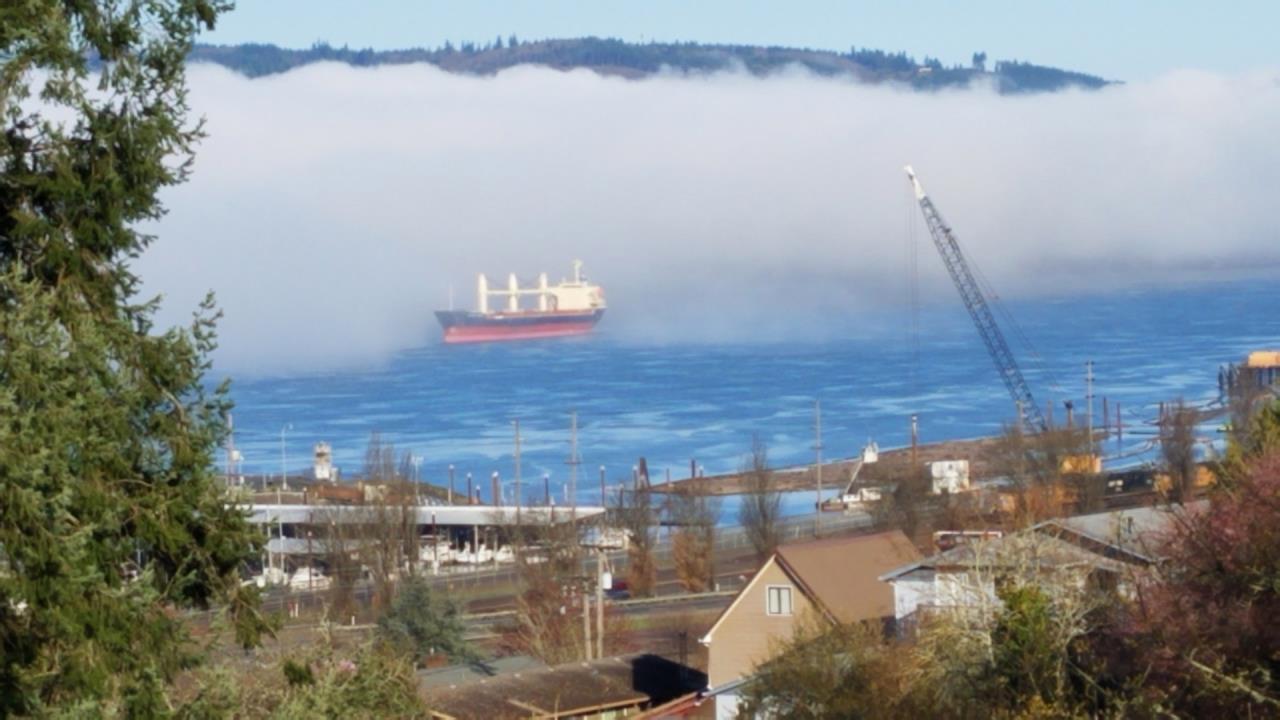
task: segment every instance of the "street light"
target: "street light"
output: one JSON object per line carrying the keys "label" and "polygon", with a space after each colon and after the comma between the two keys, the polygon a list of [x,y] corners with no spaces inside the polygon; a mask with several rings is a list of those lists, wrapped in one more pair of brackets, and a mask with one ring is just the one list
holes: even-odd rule
{"label": "street light", "polygon": [[281,443],[282,465],[282,484],[283,490],[288,491],[287,478],[287,460],[286,437],[286,433],[294,428],[290,422],[281,427]]}

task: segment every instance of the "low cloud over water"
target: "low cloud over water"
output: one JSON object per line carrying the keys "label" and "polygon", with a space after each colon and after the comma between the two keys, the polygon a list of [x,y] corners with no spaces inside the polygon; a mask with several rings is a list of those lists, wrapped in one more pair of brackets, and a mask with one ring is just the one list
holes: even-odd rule
{"label": "low cloud over water", "polygon": [[219,67],[196,65],[190,70],[191,102],[208,123],[191,182],[166,194],[170,213],[155,230],[161,238],[136,265],[149,291],[165,294],[165,320],[180,322],[208,288],[216,291],[223,310],[219,368],[238,373],[313,370],[379,361],[394,351],[437,340],[432,310],[447,306],[451,284],[460,308],[473,305],[475,272],[566,275],[574,257],[606,288],[611,309],[599,329],[622,341],[657,342],[813,339],[886,330],[903,318],[909,237],[917,241],[923,301],[954,303],[954,292],[929,242],[900,167],[911,162],[967,249],[1003,296],[1060,295],[1280,273],[1280,245],[1271,196],[1280,185],[1280,85],[1274,72],[1230,77],[1187,71],[1098,91],[1007,98],[984,88],[928,94],[791,72],[763,79],[737,74],[628,80],[523,67],[492,77],[457,77],[425,65],[368,69],[322,64],[252,81]]}

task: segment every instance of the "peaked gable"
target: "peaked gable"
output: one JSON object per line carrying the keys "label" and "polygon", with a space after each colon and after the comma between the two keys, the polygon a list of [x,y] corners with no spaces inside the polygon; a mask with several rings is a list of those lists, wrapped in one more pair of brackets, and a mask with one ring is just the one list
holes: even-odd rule
{"label": "peaked gable", "polygon": [[782,546],[767,560],[702,637],[704,644],[709,643],[726,618],[736,610],[770,568],[777,566],[828,619],[834,622],[851,622],[892,616],[894,612],[893,590],[879,576],[905,564],[918,561],[922,556],[900,530],[874,534],[829,538]]}
{"label": "peaked gable", "polygon": [[853,622],[894,616],[893,588],[879,579],[881,575],[905,564],[918,561],[922,556],[899,529],[870,535],[826,539],[784,546],[776,553],[779,563],[811,599],[834,621]]}

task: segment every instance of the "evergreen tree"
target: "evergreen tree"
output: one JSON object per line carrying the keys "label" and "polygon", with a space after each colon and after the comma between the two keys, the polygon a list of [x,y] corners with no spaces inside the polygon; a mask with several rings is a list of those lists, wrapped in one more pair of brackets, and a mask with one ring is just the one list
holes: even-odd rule
{"label": "evergreen tree", "polygon": [[442,592],[433,590],[427,580],[419,576],[411,576],[401,584],[387,612],[378,621],[378,636],[398,650],[405,652],[417,659],[424,659],[434,654],[443,654],[454,660],[473,660],[477,657],[464,638],[465,629],[459,605]]}
{"label": "evergreen tree", "polygon": [[1259,398],[1257,402],[1245,402],[1243,407],[1238,413],[1239,417],[1232,420],[1229,427],[1228,444],[1225,456],[1216,469],[1224,484],[1230,487],[1250,474],[1250,463],[1273,454],[1280,454],[1280,399],[1273,398],[1266,400]]}
{"label": "evergreen tree", "polygon": [[157,302],[138,299],[139,281],[128,265],[153,239],[136,228],[164,214],[157,193],[186,179],[201,130],[188,117],[183,63],[194,37],[230,5],[220,0],[150,0],[143,2],[31,0],[0,4],[0,351],[0,665],[0,714],[164,715],[172,710],[167,681],[197,659],[178,610],[226,602],[240,642],[252,646],[265,628],[253,590],[240,587],[239,570],[258,542],[240,510],[228,505],[213,474],[213,455],[225,432],[226,387],[205,388],[215,311],[208,300],[187,329],[159,329],[152,324]]}

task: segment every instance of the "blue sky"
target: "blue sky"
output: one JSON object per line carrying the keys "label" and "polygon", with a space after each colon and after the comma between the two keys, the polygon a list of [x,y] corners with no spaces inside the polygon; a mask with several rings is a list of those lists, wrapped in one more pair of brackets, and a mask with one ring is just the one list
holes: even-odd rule
{"label": "blue sky", "polygon": [[974,51],[985,50],[991,59],[1021,59],[1088,72],[1115,79],[1143,80],[1173,69],[1195,68],[1228,73],[1280,67],[1280,45],[1274,31],[1280,24],[1280,3],[1275,0],[1243,0],[1223,2],[1092,0],[905,0],[876,2],[725,0],[542,0],[457,0],[449,2],[418,0],[239,0],[239,7],[221,20],[219,29],[204,39],[216,43],[268,42],[290,47],[305,47],[318,40],[378,49],[438,45],[446,40],[483,42],[514,33],[524,39],[593,35],[618,37],[632,41],[669,40],[790,45],[843,50],[852,45],[938,57],[945,63],[967,62]]}

